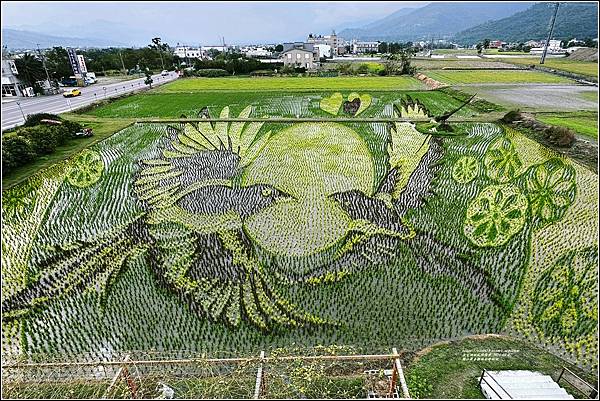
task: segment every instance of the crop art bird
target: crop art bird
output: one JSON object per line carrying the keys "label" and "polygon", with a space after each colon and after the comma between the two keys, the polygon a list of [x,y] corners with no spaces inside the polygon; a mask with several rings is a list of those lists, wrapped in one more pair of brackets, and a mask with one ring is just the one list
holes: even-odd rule
{"label": "crop art bird", "polygon": [[[484,299],[490,299],[494,290],[469,260],[470,252],[466,249],[454,249],[433,239],[430,231],[415,231],[406,215],[409,210],[422,207],[433,194],[432,183],[439,172],[444,152],[442,145],[444,135],[437,135],[436,131],[423,133],[410,122],[395,122],[391,128],[388,146],[388,170],[374,194],[369,196],[359,191],[352,191],[337,193],[332,196],[352,218],[369,220],[381,227],[399,232],[412,231],[405,241],[415,258],[419,267],[430,274],[445,274],[454,277]],[[430,117],[427,109],[422,103],[407,96],[399,105],[394,107],[394,117],[423,118]],[[398,249],[397,239],[390,237],[378,241],[379,246],[365,246],[361,253],[364,263],[370,263],[381,258],[382,254],[390,254],[390,249]],[[445,123],[447,119],[470,102],[473,96],[459,107],[438,117],[432,117],[438,127]],[[356,235],[354,243],[366,243],[371,236],[362,232]]]}

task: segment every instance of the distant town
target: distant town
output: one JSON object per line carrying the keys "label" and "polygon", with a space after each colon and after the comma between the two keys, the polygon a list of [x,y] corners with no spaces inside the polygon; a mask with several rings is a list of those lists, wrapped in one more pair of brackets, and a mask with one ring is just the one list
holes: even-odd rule
{"label": "distant town", "polygon": [[[464,50],[464,57],[486,57],[486,51],[493,50],[495,58],[503,54],[515,54],[540,55],[545,51],[548,56],[565,56],[580,48],[597,47],[597,39],[550,40],[545,50],[545,41],[531,40],[516,43],[495,39],[487,39],[467,47],[463,47],[447,39],[425,40],[413,42],[396,42],[347,40],[333,32],[327,35],[309,33],[304,41],[246,45],[226,45],[224,38],[221,44],[205,45],[177,44],[171,45],[160,42],[160,38],[154,38],[149,48],[159,52],[148,57],[148,48],[114,49],[67,48],[57,47],[49,49],[32,48],[9,51],[3,47],[2,62],[2,97],[29,97],[41,94],[55,94],[61,91],[60,87],[86,86],[96,82],[96,76],[110,75],[114,67],[122,74],[143,74],[146,69],[162,69],[192,75],[194,70],[204,70],[195,76],[236,75],[235,62],[248,61],[244,67],[238,69],[238,73],[252,73],[256,75],[271,75],[280,72],[316,73],[330,62],[381,60],[386,54],[408,49],[416,57],[443,58],[444,54],[436,54],[436,50],[447,49]],[[97,61],[104,53],[111,53],[117,66],[102,61],[100,66]],[[223,69],[219,59],[225,63],[233,61],[231,71]],[[39,63],[42,68],[35,68],[35,63]],[[130,54],[125,61],[123,54]]]}

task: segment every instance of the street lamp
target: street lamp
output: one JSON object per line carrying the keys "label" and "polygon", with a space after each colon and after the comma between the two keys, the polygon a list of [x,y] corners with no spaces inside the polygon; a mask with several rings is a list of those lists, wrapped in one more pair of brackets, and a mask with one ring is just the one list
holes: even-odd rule
{"label": "street lamp", "polygon": [[26,118],[20,105],[20,102],[17,101],[16,103],[18,106],[25,122]]}
{"label": "street lamp", "polygon": [[103,87],[104,93],[104,98],[106,98],[106,92],[107,88],[105,87]]}

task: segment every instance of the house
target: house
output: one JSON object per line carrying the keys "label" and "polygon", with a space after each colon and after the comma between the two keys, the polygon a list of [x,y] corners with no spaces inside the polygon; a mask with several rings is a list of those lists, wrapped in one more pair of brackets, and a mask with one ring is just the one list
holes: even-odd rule
{"label": "house", "polygon": [[355,54],[376,53],[378,52],[380,42],[358,41],[354,40],[351,44],[352,48],[352,52]]}
{"label": "house", "polygon": [[26,96],[30,95],[26,89],[26,86],[19,80],[18,75],[18,71],[14,62],[14,60],[2,60],[2,97]]}
{"label": "house", "polygon": [[492,40],[494,41],[490,41],[488,48],[493,49],[497,49],[504,48],[507,44],[507,43],[500,40]]}
{"label": "house", "polygon": [[314,44],[299,42],[292,43],[284,43],[280,58],[283,60],[284,66],[288,66],[310,70],[318,68],[319,56],[319,51]]}
{"label": "house", "polygon": [[339,47],[343,44],[343,39],[336,35],[334,30],[331,35],[325,35],[325,36],[309,34],[306,43],[317,45],[325,45],[330,46],[330,50],[332,53],[331,57],[339,55],[338,51]]}

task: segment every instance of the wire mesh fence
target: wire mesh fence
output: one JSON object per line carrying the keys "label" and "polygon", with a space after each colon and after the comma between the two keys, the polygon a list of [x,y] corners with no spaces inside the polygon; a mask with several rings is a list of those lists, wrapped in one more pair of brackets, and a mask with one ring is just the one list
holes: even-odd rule
{"label": "wire mesh fence", "polygon": [[205,355],[188,355],[184,357],[167,353],[133,352],[122,354],[105,360],[80,357],[47,360],[39,363],[40,357],[5,358],[2,367],[2,398],[12,398],[86,399],[93,398],[118,399],[226,398],[249,399],[318,398],[344,399],[351,398],[402,398],[408,396],[400,363],[402,356],[395,352],[376,354],[340,354],[338,350],[326,352],[322,349],[278,350],[247,357],[209,357]]}

